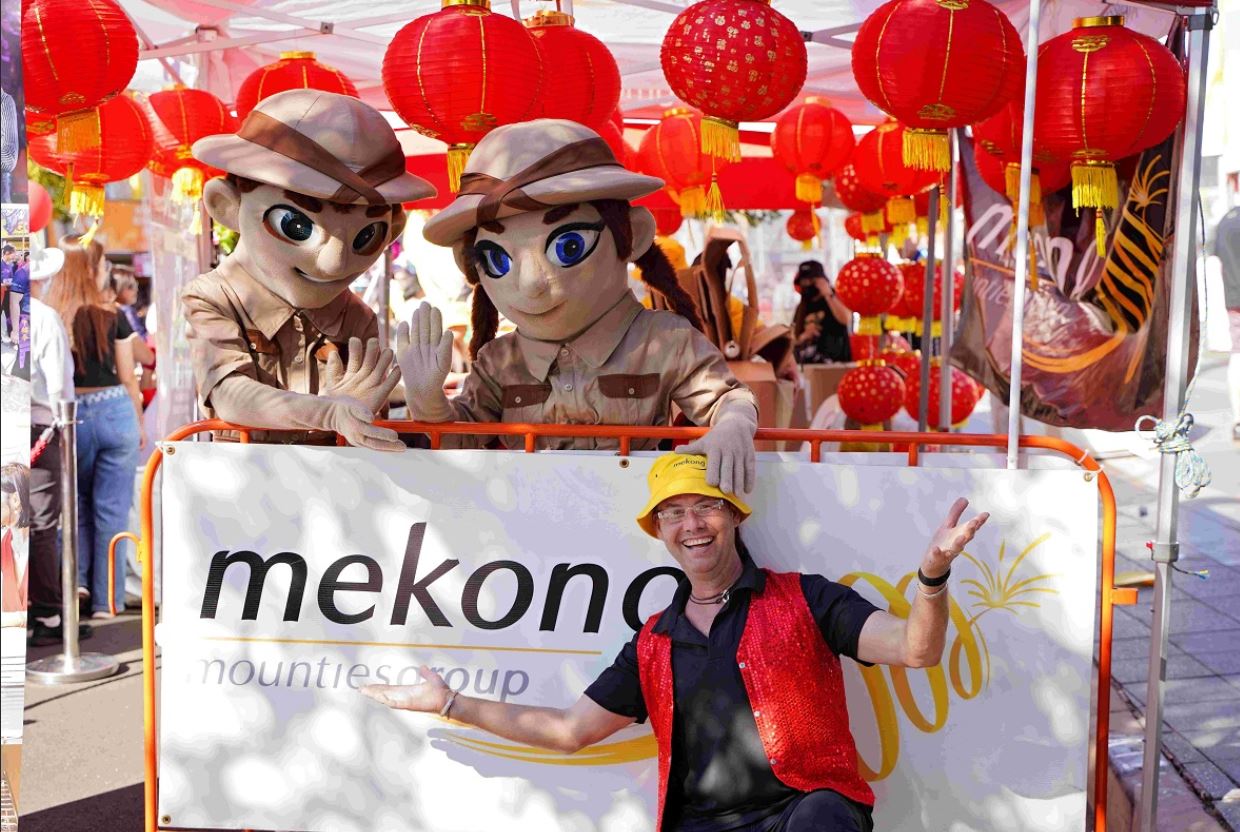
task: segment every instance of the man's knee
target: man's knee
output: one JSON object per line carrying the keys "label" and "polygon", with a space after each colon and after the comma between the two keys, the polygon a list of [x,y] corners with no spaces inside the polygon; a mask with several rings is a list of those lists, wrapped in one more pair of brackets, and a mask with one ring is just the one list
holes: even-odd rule
{"label": "man's knee", "polygon": [[784,832],[871,832],[872,826],[866,813],[855,804],[835,791],[819,790],[808,794],[797,803],[784,828]]}

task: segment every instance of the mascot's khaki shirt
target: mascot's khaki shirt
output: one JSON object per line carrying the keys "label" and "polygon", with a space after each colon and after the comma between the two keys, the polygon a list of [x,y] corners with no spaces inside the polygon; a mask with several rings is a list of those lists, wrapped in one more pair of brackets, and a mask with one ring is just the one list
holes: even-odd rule
{"label": "mascot's khaki shirt", "polygon": [[378,337],[378,320],[372,310],[347,289],[325,306],[317,309],[295,309],[238,265],[226,258],[217,269],[199,276],[184,287],[181,295],[199,404],[210,415],[212,391],[226,378],[236,372],[267,386],[308,395],[317,395],[327,356],[336,349],[347,359],[348,338],[357,337],[364,341]]}
{"label": "mascot's khaki shirt", "polygon": [[[589,329],[568,343],[538,341],[514,332],[504,335],[482,347],[459,396],[452,401],[457,420],[475,422],[647,425],[667,425],[671,419],[673,403],[696,425],[709,426],[718,408],[724,403],[746,402],[757,408],[753,394],[733,376],[721,352],[684,318],[672,312],[647,310],[629,293]],[[619,440],[582,438],[540,438],[538,447],[554,449],[615,449]],[[443,447],[476,447],[489,443],[490,437],[444,435]],[[506,448],[521,448],[525,439],[520,436],[499,437]],[[659,440],[632,440],[633,450],[654,448]]]}

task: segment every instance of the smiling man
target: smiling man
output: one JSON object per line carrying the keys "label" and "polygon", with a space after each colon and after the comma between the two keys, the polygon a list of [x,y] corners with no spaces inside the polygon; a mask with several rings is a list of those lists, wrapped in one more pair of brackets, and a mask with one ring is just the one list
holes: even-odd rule
{"label": "smiling man", "polygon": [[366,685],[361,692],[392,708],[439,713],[521,743],[574,753],[639,720],[650,719],[658,748],[658,829],[664,832],[871,832],[874,795],[858,771],[856,749],[849,728],[840,656],[863,662],[918,667],[938,664],[944,647],[949,610],[947,582],[951,564],[987,520],[987,513],[960,524],[967,500],[957,499],[921,558],[916,593],[907,620],[882,611],[850,589],[819,575],[771,572],[758,567],[739,538],[738,527],[752,512],[742,500],[708,484],[704,457],[671,453],[658,459],[649,473],[650,499],[636,520],[643,530],[661,540],[686,575],[667,609],[653,616],[574,705],[565,709],[524,706],[457,695],[432,670],[420,668],[425,682],[415,686]]}
{"label": "smiling man", "polygon": [[313,90],[291,90],[266,98],[249,114],[237,133],[205,137],[194,144],[195,158],[227,172],[227,177],[208,181],[203,198],[213,220],[240,233],[236,248],[215,269],[186,285],[182,297],[200,403],[207,413],[234,423],[279,430],[254,437],[258,441],[332,443],[337,432],[353,444],[384,450],[404,449],[395,432],[371,425],[398,380],[391,351],[379,350],[377,316],[348,289],[351,282],[370,267],[406,224],[401,203],[435,195],[432,185],[406,172],[398,138],[379,112],[355,98]]}

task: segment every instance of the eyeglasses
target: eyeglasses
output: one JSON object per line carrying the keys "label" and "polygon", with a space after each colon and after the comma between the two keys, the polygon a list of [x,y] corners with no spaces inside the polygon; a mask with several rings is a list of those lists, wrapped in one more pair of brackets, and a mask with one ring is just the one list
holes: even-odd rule
{"label": "eyeglasses", "polygon": [[661,523],[671,525],[678,524],[684,520],[687,514],[691,511],[697,518],[705,518],[718,515],[724,511],[726,504],[725,499],[715,499],[694,504],[687,507],[674,507],[660,510],[655,512],[656,519]]}

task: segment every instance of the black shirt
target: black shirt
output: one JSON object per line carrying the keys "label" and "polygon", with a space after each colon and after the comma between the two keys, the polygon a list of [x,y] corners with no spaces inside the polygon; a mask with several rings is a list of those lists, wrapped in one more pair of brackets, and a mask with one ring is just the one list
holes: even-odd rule
{"label": "black shirt", "polygon": [[812,296],[803,298],[794,313],[794,332],[799,336],[809,321],[816,321],[820,328],[820,334],[816,340],[800,346],[796,349],[798,363],[808,364],[851,361],[851,344],[847,325],[840,323],[835,317],[827,300],[811,288]]}
{"label": "black shirt", "polygon": [[[75,363],[74,384],[76,388],[101,388],[117,386],[120,382],[116,368],[116,342],[124,340],[134,335],[134,330],[125,316],[114,311],[101,312],[98,308],[81,307],[77,313],[78,320],[74,329],[75,341],[73,355]],[[80,344],[76,342],[93,336],[92,327],[84,322],[85,316],[102,314],[109,319],[106,325],[107,340],[103,347],[103,357],[101,361],[93,344]]]}
{"label": "black shirt", "polygon": [[[800,792],[780,782],[771,771],[735,658],[753,594],[763,592],[766,577],[741,547],[743,571],[728,601],[714,620],[708,638],[683,615],[691,587],[685,578],[653,631],[671,635],[674,690],[674,719],[672,749],[664,829],[686,832],[720,832],[752,824],[778,812]],[[866,620],[877,608],[855,591],[819,575],[801,575],[802,591],[827,645],[835,654],[855,659],[859,635]],[[636,635],[584,693],[610,712],[644,721],[649,714],[640,689]]]}

